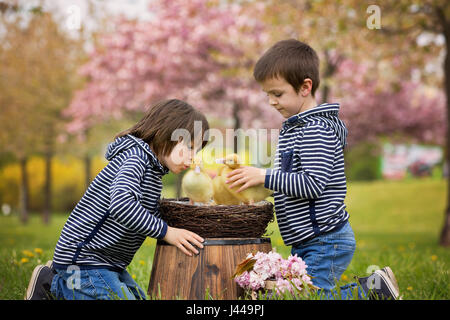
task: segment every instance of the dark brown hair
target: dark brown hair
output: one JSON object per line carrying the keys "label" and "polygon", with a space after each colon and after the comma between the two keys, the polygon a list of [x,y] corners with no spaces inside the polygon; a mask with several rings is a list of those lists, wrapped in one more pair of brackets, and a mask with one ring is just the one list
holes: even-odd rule
{"label": "dark brown hair", "polygon": [[294,89],[298,93],[305,79],[308,78],[312,80],[312,88],[311,93],[313,98],[320,82],[319,71],[319,59],[315,51],[307,44],[294,39],[284,40],[278,42],[265,52],[256,63],[253,74],[255,79],[259,82],[274,78],[281,77],[285,79]]}
{"label": "dark brown hair", "polygon": [[[142,119],[134,126],[116,135],[117,138],[130,134],[147,142],[157,156],[168,156],[175,146],[179,141],[184,140],[183,138],[173,141],[172,134],[176,129],[185,129],[190,135],[192,143],[195,139],[202,138],[202,149],[207,144],[209,125],[204,115],[189,104],[183,101],[175,99],[160,101],[150,106]],[[201,137],[196,137],[193,135],[200,132],[194,132],[194,123],[196,120],[201,122]]]}

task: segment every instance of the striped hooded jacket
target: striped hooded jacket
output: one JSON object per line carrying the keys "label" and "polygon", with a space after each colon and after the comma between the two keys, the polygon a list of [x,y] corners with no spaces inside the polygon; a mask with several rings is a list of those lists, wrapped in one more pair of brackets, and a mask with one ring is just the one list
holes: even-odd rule
{"label": "striped hooded jacket", "polygon": [[53,260],[55,268],[63,268],[69,265],[77,265],[87,268],[106,268],[114,270],[121,270],[127,267],[147,236],[154,238],[163,238],[167,230],[167,224],[159,217],[158,202],[162,188],[162,176],[169,172],[167,168],[161,165],[156,156],[147,144],[142,140],[131,135],[127,135],[117,139],[109,145],[105,156],[110,162],[94,179],[81,199],[71,213],[63,228],[55,249]]}
{"label": "striped hooded jacket", "polygon": [[274,191],[274,201],[277,220],[282,238],[286,245],[295,245],[326,232],[339,229],[347,221],[349,216],[344,203],[346,192],[346,179],[344,169],[344,160],[343,149],[346,144],[347,130],[344,123],[338,118],[339,104],[330,104],[324,103],[304,112],[292,116],[283,122],[279,137],[273,169],[267,169],[264,186]]}

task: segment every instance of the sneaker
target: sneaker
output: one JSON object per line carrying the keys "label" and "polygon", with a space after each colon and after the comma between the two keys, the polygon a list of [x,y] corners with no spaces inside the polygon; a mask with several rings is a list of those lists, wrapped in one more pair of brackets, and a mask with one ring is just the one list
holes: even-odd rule
{"label": "sneaker", "polygon": [[50,290],[52,279],[53,281],[54,273],[48,266],[44,265],[37,265],[33,271],[27,290],[25,298],[27,300],[52,300],[52,296]]}
{"label": "sneaker", "polygon": [[386,267],[380,270],[377,270],[368,277],[358,278],[357,279],[363,289],[368,295],[369,299],[374,300],[378,299],[385,300],[397,300],[399,297],[399,288],[397,282],[393,273],[390,267]]}
{"label": "sneaker", "polygon": [[394,290],[399,296],[399,292],[400,292],[398,284],[394,274],[390,267],[387,266],[383,268],[380,271],[384,272],[385,276],[386,274],[387,276],[392,283],[395,290]]}
{"label": "sneaker", "polygon": [[50,260],[44,265],[47,267],[51,269],[54,274],[57,274],[57,272],[53,265],[53,261],[51,260]]}

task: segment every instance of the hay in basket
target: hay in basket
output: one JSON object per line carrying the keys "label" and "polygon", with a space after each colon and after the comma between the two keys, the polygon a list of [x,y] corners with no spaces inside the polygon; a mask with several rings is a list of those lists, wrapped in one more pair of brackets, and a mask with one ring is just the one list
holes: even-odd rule
{"label": "hay in basket", "polygon": [[183,198],[179,199],[160,199],[160,210],[162,219],[167,222],[169,226],[173,227],[186,229],[196,233],[202,237],[209,238],[237,238],[260,237],[264,235],[269,222],[273,221],[273,204],[267,201],[263,201],[250,205],[191,205],[188,198]]}

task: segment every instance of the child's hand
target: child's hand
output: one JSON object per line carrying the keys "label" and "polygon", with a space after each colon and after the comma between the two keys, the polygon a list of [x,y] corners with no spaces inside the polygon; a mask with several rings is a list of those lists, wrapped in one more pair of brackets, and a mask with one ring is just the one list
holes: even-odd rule
{"label": "child's hand", "polygon": [[243,166],[227,174],[228,179],[225,183],[231,184],[228,186],[232,188],[242,184],[244,184],[236,192],[240,192],[250,187],[262,184],[264,184],[266,171],[265,169],[257,168],[249,166]]}
{"label": "child's hand", "polygon": [[202,242],[205,240],[195,233],[192,232],[185,229],[181,229],[168,226],[166,236],[162,239],[170,244],[175,246],[188,256],[192,256],[192,253],[197,254],[199,253],[197,249],[191,244],[193,244],[199,248],[203,248]]}

